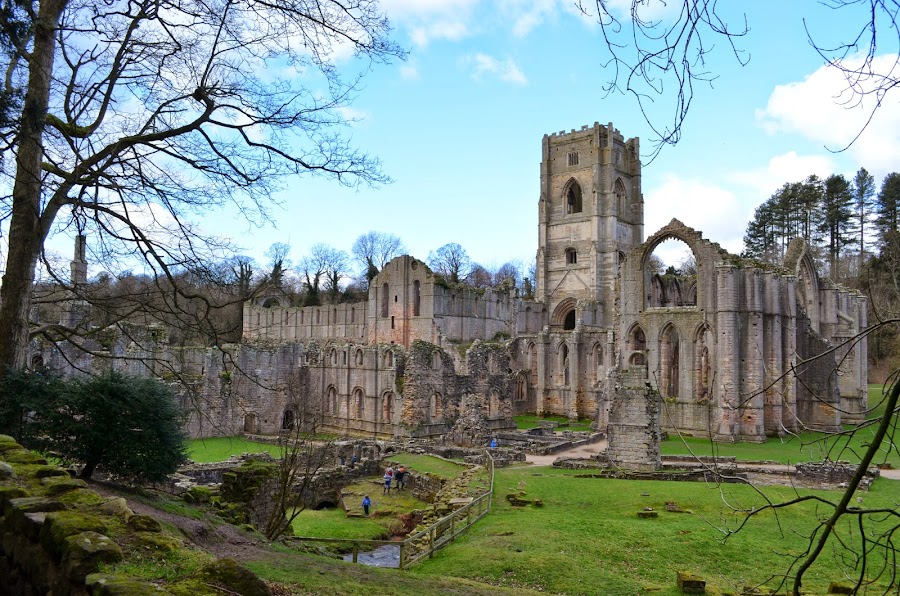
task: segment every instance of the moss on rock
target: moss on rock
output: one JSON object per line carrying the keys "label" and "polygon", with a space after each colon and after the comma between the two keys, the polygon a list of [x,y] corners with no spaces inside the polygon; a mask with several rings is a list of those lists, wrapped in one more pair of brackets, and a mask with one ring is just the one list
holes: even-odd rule
{"label": "moss on rock", "polygon": [[101,563],[114,563],[123,560],[123,553],[119,546],[107,536],[93,531],[88,531],[66,538],[66,555],[63,562],[67,577],[74,582],[82,582],[88,574],[93,573]]}
{"label": "moss on rock", "polygon": [[41,543],[50,555],[58,562],[62,560],[67,551],[69,545],[65,538],[85,532],[95,532],[99,534],[107,534],[109,530],[103,519],[93,515],[76,511],[57,511],[47,515],[40,536]]}

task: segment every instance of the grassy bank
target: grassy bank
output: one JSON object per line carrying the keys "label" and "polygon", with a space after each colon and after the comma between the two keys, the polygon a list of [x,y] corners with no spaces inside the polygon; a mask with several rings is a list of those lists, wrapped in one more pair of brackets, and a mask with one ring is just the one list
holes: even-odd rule
{"label": "grassy bank", "polygon": [[[744,516],[729,509],[728,503],[747,507],[763,503],[753,487],[738,485],[717,486],[693,483],[609,480],[578,477],[574,471],[520,467],[498,470],[493,512],[455,543],[415,569],[416,574],[464,577],[502,586],[530,588],[553,593],[580,594],[635,594],[651,592],[661,595],[675,595],[675,571],[684,569],[706,578],[711,593],[739,592],[741,587],[761,584],[787,569],[791,555],[801,554],[806,544],[803,537],[813,529],[817,512],[812,504],[784,511],[778,520],[770,513],[754,518],[745,529],[725,540],[725,531],[736,528]],[[810,593],[825,593],[830,580],[842,580],[845,574],[829,551],[806,578]],[[862,495],[866,506],[883,505],[890,508],[900,497],[900,481],[879,480],[872,492]],[[544,507],[512,508],[504,498],[507,493],[524,493],[526,499],[542,499]],[[766,487],[766,494],[777,500],[795,495],[788,487]],[[635,513],[646,506],[660,511],[658,519],[639,519]],[[691,513],[666,513],[665,502],[674,501]],[[820,492],[824,497],[837,500],[839,492]]]}

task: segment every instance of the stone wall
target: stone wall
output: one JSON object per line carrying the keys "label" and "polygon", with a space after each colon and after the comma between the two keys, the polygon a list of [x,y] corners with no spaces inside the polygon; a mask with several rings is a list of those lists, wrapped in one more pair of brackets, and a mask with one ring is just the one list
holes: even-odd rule
{"label": "stone wall", "polygon": [[634,366],[613,376],[614,390],[610,406],[608,432],[609,442],[608,455],[611,465],[618,467],[639,470],[655,470],[661,467],[659,418],[660,400],[659,395],[648,385],[646,367]]}

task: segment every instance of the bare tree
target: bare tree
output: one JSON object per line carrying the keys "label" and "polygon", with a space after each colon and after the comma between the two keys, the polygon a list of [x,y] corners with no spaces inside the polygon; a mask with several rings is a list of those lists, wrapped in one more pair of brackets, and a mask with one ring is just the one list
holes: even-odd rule
{"label": "bare tree", "polygon": [[287,243],[275,242],[266,250],[265,254],[269,259],[270,272],[269,275],[269,281],[273,287],[279,288],[282,287],[284,271],[292,266],[288,257],[290,251],[290,247]]}
{"label": "bare tree", "polygon": [[428,254],[428,264],[431,269],[443,276],[452,283],[458,283],[469,275],[472,268],[472,263],[467,253],[463,247],[456,243],[449,243]]}
{"label": "bare tree", "polygon": [[329,292],[332,301],[336,303],[340,290],[340,280],[347,276],[347,266],[349,258],[345,252],[323,243],[317,243],[311,248],[310,253],[299,262],[298,271],[303,278],[306,295],[305,305],[316,305],[321,304],[320,290],[324,289]]}
{"label": "bare tree", "polygon": [[[388,37],[389,26],[374,0],[291,0],[253,3],[247,0],[110,0],[102,3],[67,0],[4,3],[5,20],[26,26],[4,31],[3,96],[10,117],[0,119],[2,149],[16,157],[3,163],[12,193],[3,200],[1,218],[8,222],[8,250],[0,294],[0,367],[22,367],[29,338],[46,330],[30,325],[28,317],[37,263],[49,266],[42,247],[57,225],[73,224],[80,234],[89,234],[97,260],[138,262],[154,280],[164,280],[171,295],[166,306],[176,310],[191,297],[180,290],[174,272],[223,256],[227,245],[203,234],[191,219],[207,209],[230,203],[254,219],[264,219],[272,195],[288,176],[305,173],[322,175],[348,185],[386,182],[376,159],[353,148],[340,133],[342,107],[352,100],[360,79],[372,65],[405,55]],[[349,51],[360,59],[358,73],[344,77],[351,67],[336,68],[335,60]],[[9,110],[17,97],[22,97],[21,110]],[[54,277],[64,283],[69,276],[59,271]]]}
{"label": "bare tree", "polygon": [[[738,46],[742,37],[752,34],[747,14],[741,13],[730,21],[727,12],[733,5],[715,0],[675,0],[671,2],[651,2],[636,0],[624,3],[605,0],[577,0],[583,14],[598,20],[609,59],[601,66],[612,74],[606,88],[608,93],[618,92],[632,95],[657,137],[651,159],[666,145],[678,143],[697,87],[710,87],[718,75],[710,69],[709,60],[710,53],[724,51],[732,54],[738,66],[745,66],[751,57]],[[827,67],[839,70],[846,82],[846,90],[834,99],[843,105],[854,108],[868,98],[869,119],[844,148],[852,144],[869,124],[875,112],[900,82],[900,53],[886,64],[877,62],[879,47],[895,54],[900,37],[900,4],[894,0],[826,0],[821,3],[824,7],[840,12],[843,26],[837,29],[839,38],[831,39],[816,30],[815,24],[806,19],[797,23],[798,33],[802,30]],[[660,101],[669,101],[669,109],[661,120],[650,114],[649,106]],[[769,10],[759,5],[759,19],[773,18]],[[753,16],[756,4],[747,10]]]}
{"label": "bare tree", "polygon": [[403,254],[407,250],[401,239],[393,234],[374,231],[369,231],[356,239],[352,248],[352,254],[361,268],[363,277],[369,282],[382,270],[387,262],[394,258]]}
{"label": "bare tree", "polygon": [[469,272],[465,279],[467,283],[477,288],[485,288],[493,285],[494,276],[489,270],[480,264],[474,263],[471,267]]}
{"label": "bare tree", "polygon": [[514,262],[510,261],[502,265],[494,272],[493,279],[493,283],[495,286],[499,286],[505,283],[508,283],[517,288],[520,284],[522,276],[521,274],[522,266],[521,262]]}

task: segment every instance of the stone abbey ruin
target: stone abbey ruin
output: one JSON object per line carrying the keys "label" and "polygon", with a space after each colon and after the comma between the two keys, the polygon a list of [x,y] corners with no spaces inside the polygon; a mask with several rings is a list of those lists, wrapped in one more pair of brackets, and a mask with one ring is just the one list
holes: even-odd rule
{"label": "stone abbey ruin", "polygon": [[[146,342],[112,341],[108,348],[114,366],[141,375],[141,358],[174,363],[193,407],[188,429],[193,436],[277,433],[313,419],[320,429],[375,438],[430,437],[471,445],[514,425],[512,417],[523,412],[593,419],[597,430],[608,432],[611,458],[620,462],[645,461],[653,433],[675,429],[724,441],[759,441],[803,428],[830,430],[862,419],[867,392],[866,343],[851,339],[866,327],[866,298],[819,276],[801,240],[792,245],[780,267],[763,264],[732,255],[676,219],[645,239],[638,138],[625,139],[612,125],[595,125],[544,136],[542,142],[536,287],[533,299],[523,299],[511,286],[480,289],[446,282],[413,256],[396,257],[373,279],[365,302],[307,307],[287,307],[274,294],[243,305],[243,342],[222,348],[172,348],[148,331]],[[669,239],[682,240],[693,253],[697,271],[690,275],[657,274],[646,266],[656,246]],[[65,366],[57,347],[47,345],[40,356],[50,366]],[[77,250],[72,276],[84,263]],[[75,304],[63,316],[77,316]]]}

